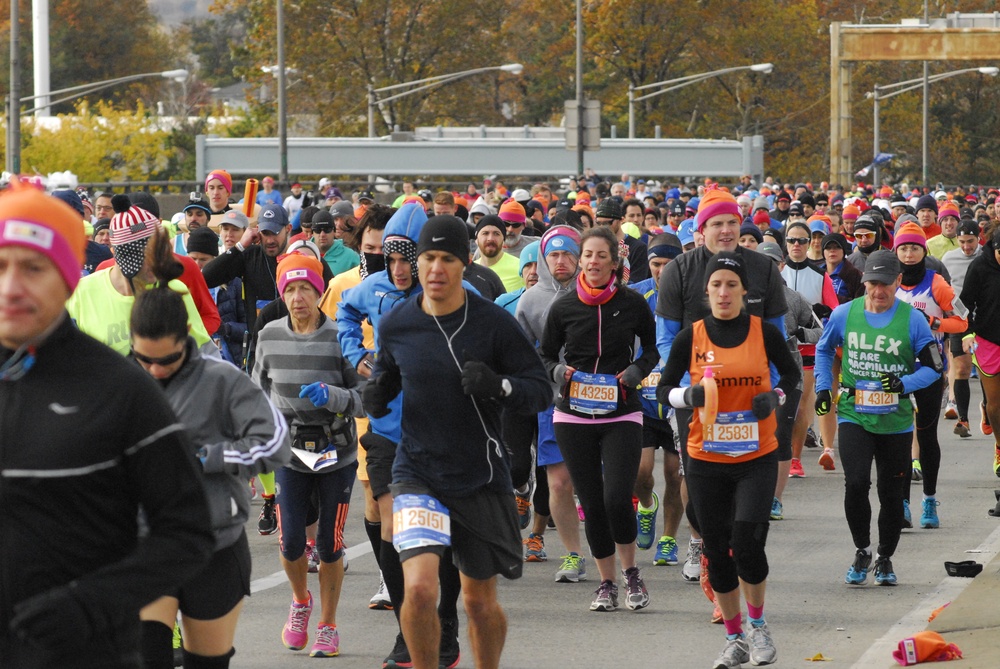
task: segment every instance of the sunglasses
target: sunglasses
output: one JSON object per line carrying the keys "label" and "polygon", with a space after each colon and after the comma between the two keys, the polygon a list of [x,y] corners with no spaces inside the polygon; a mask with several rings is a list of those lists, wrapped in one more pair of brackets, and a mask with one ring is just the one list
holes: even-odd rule
{"label": "sunglasses", "polygon": [[867,239],[876,237],[874,232],[855,232],[854,237],[857,239]]}
{"label": "sunglasses", "polygon": [[138,361],[146,365],[150,365],[169,366],[179,361],[185,355],[185,349],[159,358],[154,358],[143,355],[137,352],[134,347],[130,347],[131,355]]}
{"label": "sunglasses", "polygon": [[810,238],[797,238],[787,237],[786,242],[790,245],[805,245],[810,242]]}
{"label": "sunglasses", "polygon": [[315,233],[331,233],[335,229],[331,226],[325,225],[320,225],[318,226],[314,225],[311,230]]}
{"label": "sunglasses", "polygon": [[507,225],[508,228],[520,228],[524,226],[524,224],[523,223],[515,222],[508,222]]}

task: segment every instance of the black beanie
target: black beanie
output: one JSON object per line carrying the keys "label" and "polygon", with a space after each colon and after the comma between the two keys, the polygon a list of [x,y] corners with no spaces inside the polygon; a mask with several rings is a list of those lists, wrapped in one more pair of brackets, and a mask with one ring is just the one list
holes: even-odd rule
{"label": "black beanie", "polygon": [[218,256],[219,250],[219,238],[217,234],[208,227],[198,227],[189,234],[186,248],[188,252],[198,252],[213,256]]}
{"label": "black beanie", "polygon": [[157,200],[150,193],[143,191],[130,191],[127,195],[129,200],[132,204],[141,208],[160,219],[160,208]]}
{"label": "black beanie", "polygon": [[466,267],[470,261],[469,237],[465,223],[455,216],[447,215],[439,215],[429,218],[421,230],[417,244],[417,256],[427,251],[444,251],[457,257]]}
{"label": "black beanie", "polygon": [[475,228],[475,236],[478,236],[478,234],[484,227],[491,226],[498,228],[504,237],[506,234],[506,225],[505,221],[496,215],[489,214],[482,217]]}
{"label": "black beanie", "polygon": [[711,257],[708,262],[705,271],[706,287],[713,273],[723,269],[732,271],[738,275],[741,280],[743,288],[746,289],[748,284],[746,265],[744,258],[739,253],[726,251],[720,251]]}

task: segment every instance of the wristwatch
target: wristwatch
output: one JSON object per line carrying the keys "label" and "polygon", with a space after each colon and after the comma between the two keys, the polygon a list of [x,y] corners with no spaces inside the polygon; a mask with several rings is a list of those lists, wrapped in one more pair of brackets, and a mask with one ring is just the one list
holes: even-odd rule
{"label": "wristwatch", "polygon": [[511,395],[513,390],[512,385],[509,379],[503,378],[501,382],[502,397],[507,397]]}
{"label": "wristwatch", "polygon": [[774,391],[778,398],[779,406],[783,406],[786,401],[786,395],[783,390],[779,388],[775,388]]}

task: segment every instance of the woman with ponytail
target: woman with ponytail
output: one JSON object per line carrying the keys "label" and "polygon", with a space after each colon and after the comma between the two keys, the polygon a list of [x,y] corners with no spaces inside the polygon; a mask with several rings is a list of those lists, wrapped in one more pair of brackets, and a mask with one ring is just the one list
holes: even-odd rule
{"label": "woman with ponytail", "polygon": [[116,212],[111,222],[111,240],[115,254],[115,264],[110,268],[98,271],[84,278],[67,304],[67,309],[79,329],[124,355],[129,352],[130,315],[136,296],[156,285],[167,286],[181,295],[189,318],[190,332],[199,347],[211,341],[195,304],[186,286],[178,280],[184,268],[174,257],[168,235],[155,215],[131,203],[126,195],[116,195],[111,201]]}
{"label": "woman with ponytail", "polygon": [[[183,618],[183,666],[187,669],[226,669],[234,653],[233,640],[244,597],[250,594],[251,555],[244,529],[250,510],[247,479],[282,467],[291,457],[287,423],[259,387],[235,367],[218,359],[202,355],[189,332],[189,313],[182,296],[163,281],[136,296],[130,319],[131,358],[158,382],[182,424],[192,447],[202,464],[205,495],[209,505],[215,549],[205,570],[171,593],[144,607],[141,612],[143,660],[145,669],[168,669],[174,667],[173,630],[178,610]],[[151,272],[163,279],[176,275],[178,268],[159,232],[147,247]]]}
{"label": "woman with ponytail", "polygon": [[[637,527],[631,498],[641,458],[643,421],[640,397],[641,383],[659,360],[653,317],[642,295],[622,287],[623,266],[617,238],[607,226],[588,229],[581,237],[580,269],[575,290],[555,300],[547,317],[540,353],[552,380],[561,386],[553,417],[555,435],[584,512],[587,537],[602,580],[590,607],[591,611],[611,611],[619,606],[615,553],[620,559],[626,589],[625,604],[631,611],[647,607],[650,599],[635,561]],[[635,358],[636,336],[642,346],[642,356]],[[561,362],[560,353],[565,348],[565,363]]]}

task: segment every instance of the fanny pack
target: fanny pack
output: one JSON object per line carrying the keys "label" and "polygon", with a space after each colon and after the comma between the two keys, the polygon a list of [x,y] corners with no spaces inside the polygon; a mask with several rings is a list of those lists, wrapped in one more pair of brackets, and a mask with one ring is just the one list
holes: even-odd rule
{"label": "fanny pack", "polygon": [[303,425],[292,427],[292,447],[312,453],[320,453],[332,448],[344,447],[350,445],[352,423],[339,414],[331,425]]}

